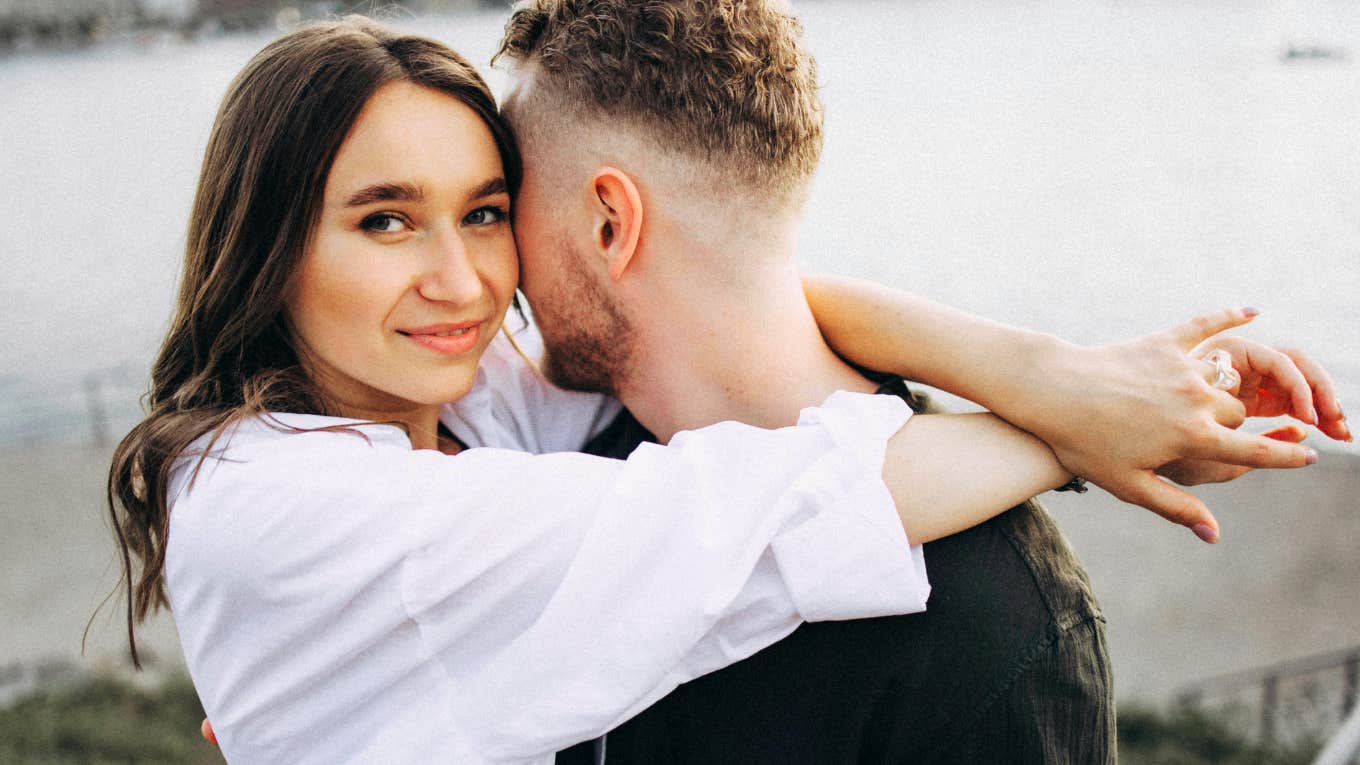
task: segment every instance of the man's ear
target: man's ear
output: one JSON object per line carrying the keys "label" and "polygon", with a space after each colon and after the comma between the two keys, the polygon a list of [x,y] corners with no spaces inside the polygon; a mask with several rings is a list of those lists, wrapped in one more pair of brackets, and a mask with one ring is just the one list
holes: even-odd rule
{"label": "man's ear", "polygon": [[591,178],[592,203],[594,211],[593,243],[598,254],[607,260],[610,279],[619,280],[630,263],[638,248],[643,218],[643,205],[638,188],[629,175],[616,168],[606,166],[598,169]]}

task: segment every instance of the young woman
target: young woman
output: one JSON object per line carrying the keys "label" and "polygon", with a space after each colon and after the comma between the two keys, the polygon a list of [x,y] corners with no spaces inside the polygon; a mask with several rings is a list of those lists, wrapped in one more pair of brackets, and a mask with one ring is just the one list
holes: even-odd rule
{"label": "young woman", "polygon": [[[1071,478],[1044,444],[988,415],[917,417],[894,397],[835,394],[796,426],[770,432],[728,423],[700,429],[619,462],[576,455],[464,449],[441,406],[472,391],[480,363],[501,369],[485,413],[528,448],[551,452],[580,446],[616,409],[616,404],[547,387],[497,334],[513,299],[518,267],[508,217],[518,169],[514,144],[476,71],[445,46],[352,19],[293,33],[257,54],[228,90],[207,149],[191,220],[180,303],[153,373],[149,415],[119,444],[110,476],[111,505],[129,580],[129,627],[157,606],[172,605],[191,674],[228,759],[238,762],[539,762],[626,719],[685,680],[748,656],[807,620],[864,617],[922,610],[928,591],[919,544],[978,522]],[[982,478],[959,487],[938,466],[962,463]],[[419,201],[426,218],[407,222],[390,211],[395,203]]]}

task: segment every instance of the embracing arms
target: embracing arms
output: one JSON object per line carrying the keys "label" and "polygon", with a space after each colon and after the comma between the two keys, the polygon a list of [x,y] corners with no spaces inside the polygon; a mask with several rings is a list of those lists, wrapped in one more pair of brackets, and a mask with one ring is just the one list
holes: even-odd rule
{"label": "embracing arms", "polygon": [[1034,496],[1067,483],[1073,475],[1064,469],[1046,443],[989,413],[966,414],[915,415],[890,439],[884,460],[883,479],[892,494],[908,538],[913,544],[922,544],[968,529]]}
{"label": "embracing arms", "polygon": [[[869,282],[815,274],[804,278],[805,293],[827,340],[837,352],[863,366],[902,375],[971,399],[1049,443],[1062,465],[1123,499],[1191,528],[1205,522],[1217,528],[1206,507],[1195,497],[1157,478],[1158,472],[1185,484],[1230,479],[1253,467],[1299,467],[1315,461],[1316,455],[1298,444],[1303,432],[1288,427],[1259,437],[1234,431],[1246,417],[1290,414],[1340,441],[1351,437],[1327,373],[1298,351],[1281,351],[1216,333],[1251,320],[1254,311],[1222,311],[1175,328],[1117,345],[1082,348],[1043,334],[1012,328]],[[1213,389],[1206,376],[1213,366],[1199,359],[1215,347],[1227,351],[1242,378],[1241,389],[1231,392]]]}

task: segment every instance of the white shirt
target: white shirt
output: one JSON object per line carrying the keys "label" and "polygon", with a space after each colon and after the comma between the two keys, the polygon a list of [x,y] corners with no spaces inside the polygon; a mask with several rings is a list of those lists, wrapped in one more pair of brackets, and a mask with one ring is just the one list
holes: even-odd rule
{"label": "white shirt", "polygon": [[[771,432],[729,422],[677,435],[668,446],[643,445],[625,462],[568,453],[541,455],[479,447],[454,456],[414,449],[399,428],[309,415],[274,414],[276,422],[299,429],[349,424],[362,433],[289,433],[257,418],[224,437],[191,483],[194,459],[182,458],[172,475],[166,576],[171,603],[192,678],[227,759],[233,763],[551,763],[554,751],[609,730],[692,678],[740,660],[785,636],[804,620],[860,618],[923,611],[929,591],[919,546],[909,546],[880,473],[887,439],[911,414],[895,397],[837,393],[790,428]],[[537,449],[559,444],[560,434],[543,432],[515,406],[447,412],[447,420],[495,440],[514,432]],[[552,422],[576,422],[575,444],[599,424],[601,400],[584,396]],[[490,351],[484,384],[515,365],[501,348]],[[540,402],[564,392],[524,395],[507,386],[483,397]]]}

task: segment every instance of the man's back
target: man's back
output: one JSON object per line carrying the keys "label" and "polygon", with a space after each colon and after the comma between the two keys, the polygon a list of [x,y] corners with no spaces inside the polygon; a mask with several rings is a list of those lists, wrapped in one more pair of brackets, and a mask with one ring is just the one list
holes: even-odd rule
{"label": "man's back", "polygon": [[[1036,502],[1027,502],[981,525],[924,546],[933,589],[926,614],[852,621],[808,623],[780,642],[739,663],[686,684],[608,735],[606,751],[609,763],[1097,763],[1114,761],[1114,704],[1101,615],[1082,568],[1048,514]],[[626,413],[586,448],[595,455],[623,457],[651,435]],[[906,396],[917,412],[934,408],[923,396]]]}

